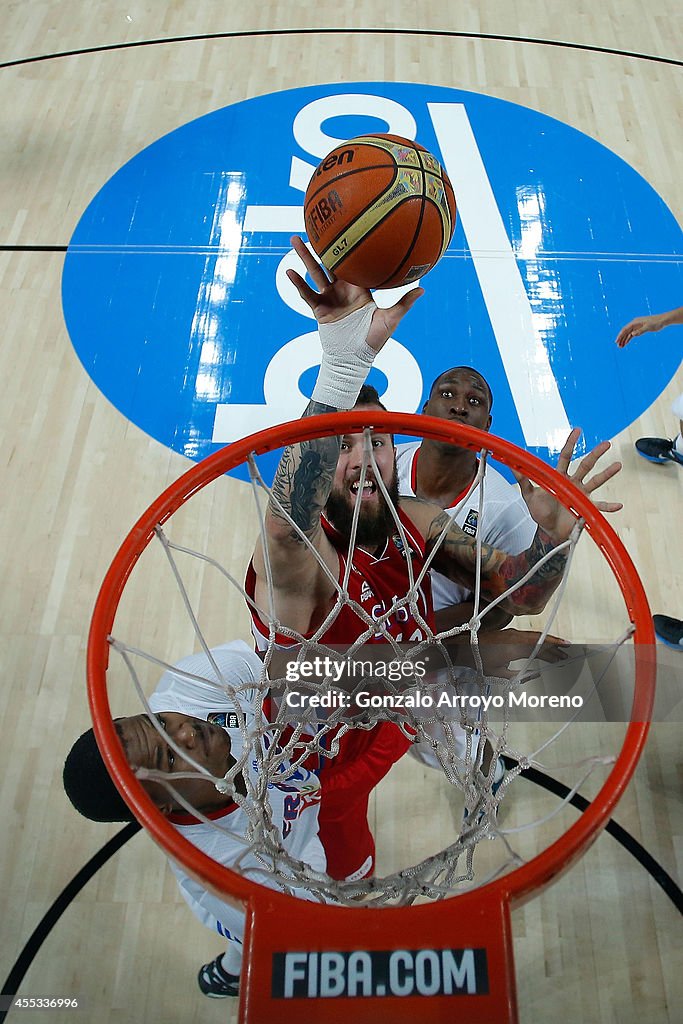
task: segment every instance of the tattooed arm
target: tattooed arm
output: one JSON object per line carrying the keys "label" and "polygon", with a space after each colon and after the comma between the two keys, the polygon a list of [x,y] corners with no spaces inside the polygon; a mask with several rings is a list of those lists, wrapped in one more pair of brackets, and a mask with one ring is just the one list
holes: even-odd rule
{"label": "tattooed arm", "polygon": [[[267,512],[266,526],[269,534],[283,542],[290,540],[295,544],[303,544],[301,537],[283,514],[283,508],[299,528],[309,539],[313,539],[320,529],[320,515],[328,498],[340,451],[340,437],[332,436],[315,439],[286,447],[280,462],[272,487],[272,495]],[[304,413],[305,417],[338,411],[332,406],[311,400]]]}
{"label": "tattooed arm", "polygon": [[[285,449],[276,472],[264,521],[264,530],[255,547],[252,564],[255,575],[254,597],[263,625],[268,626],[273,612],[283,625],[304,634],[317,625],[329,608],[335,588],[323,566],[336,578],[339,564],[337,552],[322,529],[320,515],[330,491],[340,451],[340,438],[331,436],[291,445]],[[310,416],[337,411],[333,406],[311,400],[303,415]]]}
{"label": "tattooed arm", "polygon": [[[481,546],[481,590],[489,601],[497,598],[525,577],[531,568],[558,545],[539,527],[529,549],[517,555],[509,555],[486,544]],[[476,540],[465,534],[446,512],[442,512],[432,520],[426,540],[428,554],[434,548],[445,526],[449,529],[437,550],[433,564],[438,571],[474,590],[477,559]],[[561,580],[567,560],[567,552],[561,551],[552,555],[524,585],[512,591],[498,607],[513,615],[536,614],[542,610]]]}
{"label": "tattooed arm", "polygon": [[[497,598],[527,574],[529,570],[568,538],[576,522],[576,516],[552,495],[529,480],[518,476],[521,492],[538,527],[535,537],[527,550],[514,557],[483,543],[481,551],[481,592],[490,600]],[[446,511],[437,510],[435,506],[412,499],[401,499],[425,538],[428,554],[437,545],[444,528],[448,527],[445,537],[438,547],[433,564],[435,569],[474,590],[477,556],[476,540],[463,533]],[[513,615],[538,613],[543,609],[562,578],[567,559],[567,551],[558,551],[551,555],[527,582],[515,590],[497,607]],[[602,442],[580,460],[573,474],[568,470],[581,430],[573,429],[560,454],[556,471],[569,479],[586,494],[590,495],[620,471],[622,464],[615,462],[597,472],[592,472],[600,458],[609,450],[609,442]],[[617,512],[622,506],[619,502],[595,501],[596,507],[603,512]]]}

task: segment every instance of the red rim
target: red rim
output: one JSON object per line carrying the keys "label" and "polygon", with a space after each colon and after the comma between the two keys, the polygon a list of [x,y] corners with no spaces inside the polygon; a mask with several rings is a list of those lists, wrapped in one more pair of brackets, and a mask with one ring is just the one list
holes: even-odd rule
{"label": "red rim", "polygon": [[[599,834],[622,795],[634,771],[646,740],[654,698],[655,664],[651,653],[656,639],[645,591],[628,553],[614,531],[587,496],[541,460],[506,441],[477,429],[427,416],[376,411],[361,410],[310,417],[281,424],[252,435],[217,452],[192,467],[153,502],[126,537],[113,560],[100,589],[91,623],[87,656],[88,693],[95,735],[104,759],[121,795],[146,829],[171,857],[211,888],[238,901],[279,903],[284,913],[291,908],[292,897],[264,888],[210,859],[187,840],[155,808],[128,765],[113,724],[106,680],[110,635],[121,594],[134,565],[154,535],[155,528],[210,482],[244,462],[251,452],[260,455],[291,443],[363,429],[369,425],[392,432],[457,443],[474,450],[488,449],[493,457],[545,487],[586,522],[586,529],[607,560],[618,581],[630,620],[634,624],[635,686],[632,714],[621,751],[607,779],[589,806],[567,832],[529,862],[478,890],[516,905],[569,868]],[[321,905],[317,909],[322,916],[338,909]]]}

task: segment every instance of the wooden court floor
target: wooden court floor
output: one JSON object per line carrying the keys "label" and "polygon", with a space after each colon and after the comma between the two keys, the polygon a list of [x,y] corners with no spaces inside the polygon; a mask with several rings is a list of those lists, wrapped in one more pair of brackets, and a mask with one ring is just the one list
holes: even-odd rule
{"label": "wooden court floor", "polygon": [[[0,4],[0,292],[6,327],[2,347],[2,505],[0,531],[3,554],[0,639],[2,733],[0,979],[5,980],[35,928],[75,874],[120,829],[79,820],[61,791],[61,766],[72,741],[89,723],[85,694],[85,652],[89,619],[98,586],[121,537],[150,502],[188,463],[125,420],[88,379],[71,346],[62,315],[60,289],[65,247],[84,208],[109,176],[149,143],[195,117],[261,93],[332,81],[413,81],[469,89],[525,105],[567,122],[606,145],[645,177],[683,224],[683,14],[674,0],[607,0],[602,5],[524,0],[413,4],[306,4],[187,2],[110,4],[97,0]],[[521,1023],[531,1024],[559,1015],[570,1024],[679,1024],[683,1019],[683,929],[675,906],[638,862],[612,838],[603,834],[583,860],[555,886],[513,915]],[[85,1018],[120,1024],[236,1020],[236,1008],[202,998],[194,980],[197,967],[220,952],[220,940],[201,928],[182,903],[159,851],[139,834],[103,867],[65,911],[31,961],[19,994],[79,997]],[[683,390],[681,369],[662,395],[612,442],[624,472],[609,488],[625,505],[616,525],[642,576],[653,609],[683,617],[683,472],[649,465],[635,455],[632,441],[643,435],[672,435],[671,401]],[[615,818],[680,885],[683,863],[683,783],[680,720],[655,724],[645,754]],[[401,761],[373,805],[375,826],[390,863],[398,837],[386,814],[393,797],[423,783],[412,765]],[[74,1012],[10,1011],[9,1020],[71,1020]],[[235,610],[236,634],[248,638],[246,615]],[[580,632],[582,611],[577,604],[571,621]],[[244,546],[235,542],[235,565],[244,557]],[[159,607],[159,628],[173,633]],[[235,508],[241,508],[240,484],[234,484]],[[433,814],[445,813],[437,792]]]}

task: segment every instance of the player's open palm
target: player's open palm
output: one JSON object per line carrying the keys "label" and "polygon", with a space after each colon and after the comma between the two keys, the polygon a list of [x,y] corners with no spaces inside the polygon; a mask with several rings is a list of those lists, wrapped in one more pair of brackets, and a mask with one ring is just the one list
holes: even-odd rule
{"label": "player's open palm", "polygon": [[[581,433],[580,428],[575,428],[571,432],[562,450],[556,467],[558,472],[565,476],[589,497],[622,469],[621,462],[615,462],[593,473],[598,462],[611,446],[609,441],[602,442],[583,457],[578,463],[573,473],[569,469],[576,445]],[[576,522],[576,517],[568,508],[542,488],[535,486],[528,478],[517,476],[522,494],[532,516],[537,523],[557,544],[568,538]],[[623,507],[622,503],[598,500],[593,502],[601,512],[617,512]]]}
{"label": "player's open palm", "polygon": [[[291,240],[293,248],[302,261],[315,288],[311,287],[301,275],[291,268],[287,272],[287,276],[297,289],[298,293],[311,309],[318,323],[323,324],[334,323],[363,308],[373,301],[370,291],[337,278],[326,270],[314,256],[300,237],[294,236]],[[389,338],[404,315],[423,293],[423,289],[417,288],[409,291],[393,306],[387,309],[375,308],[366,342],[377,353]]]}

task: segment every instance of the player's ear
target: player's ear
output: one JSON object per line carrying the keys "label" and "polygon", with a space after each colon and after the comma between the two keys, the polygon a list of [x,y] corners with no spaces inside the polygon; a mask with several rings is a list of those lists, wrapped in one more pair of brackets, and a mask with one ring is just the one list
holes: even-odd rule
{"label": "player's ear", "polygon": [[173,800],[165,787],[154,781],[148,780],[142,782],[144,789],[155,805],[165,817],[174,812]]}
{"label": "player's ear", "polygon": [[489,415],[487,421],[486,427],[485,428],[487,431],[491,429],[490,428],[492,423],[492,417],[493,416]]}
{"label": "player's ear", "polygon": [[178,808],[175,808],[172,800],[169,794],[166,793],[164,797],[155,796],[150,794],[158,810],[166,817],[173,813]]}

